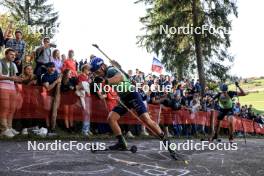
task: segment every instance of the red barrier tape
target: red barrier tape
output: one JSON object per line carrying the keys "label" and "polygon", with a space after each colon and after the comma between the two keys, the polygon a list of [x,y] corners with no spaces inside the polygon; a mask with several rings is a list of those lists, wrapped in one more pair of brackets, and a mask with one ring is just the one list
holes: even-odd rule
{"label": "red barrier tape", "polygon": [[[36,86],[26,86],[18,84],[17,87],[17,100],[12,100],[16,105],[17,109],[14,118],[19,119],[35,119],[33,118],[41,119],[45,119],[49,117],[51,110],[51,104],[52,100],[51,93],[47,92],[45,88]],[[188,110],[174,111],[169,108],[162,108],[160,118],[158,117],[159,115],[160,106],[156,105],[149,105],[149,111],[152,119],[157,122],[159,119],[161,124],[194,124],[201,125],[210,126],[210,112],[198,112],[195,114],[191,114]],[[71,118],[76,121],[83,121],[83,111],[80,102],[79,97],[76,96],[74,92],[68,92],[62,94],[61,99],[61,103],[58,112],[58,119]],[[115,100],[107,100],[107,105],[108,109],[106,108],[106,104],[101,100],[94,96],[90,97],[86,97],[86,103],[88,103],[90,98],[92,98],[92,105],[90,110],[91,114],[91,122],[107,123],[107,119],[108,111],[118,102]],[[238,117],[234,117],[234,129],[237,131],[243,131],[243,125],[245,131],[250,133],[255,132],[259,134],[264,134],[264,128],[261,128],[260,125],[256,123],[251,120],[245,119]],[[120,124],[139,124],[139,122],[128,113],[120,120]],[[228,124],[226,119],[224,119],[221,127],[227,128]],[[217,113],[218,112],[214,112],[216,117]],[[7,108],[6,111],[10,111]],[[3,90],[0,91],[3,93]]]}

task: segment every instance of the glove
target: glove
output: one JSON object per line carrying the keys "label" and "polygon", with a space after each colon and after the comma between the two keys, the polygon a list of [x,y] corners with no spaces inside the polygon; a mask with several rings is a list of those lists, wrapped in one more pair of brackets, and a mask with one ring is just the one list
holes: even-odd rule
{"label": "glove", "polygon": [[239,87],[239,83],[236,81],[235,83],[236,87]]}
{"label": "glove", "polygon": [[95,83],[101,83],[105,80],[103,78],[99,77],[95,77],[94,80]]}

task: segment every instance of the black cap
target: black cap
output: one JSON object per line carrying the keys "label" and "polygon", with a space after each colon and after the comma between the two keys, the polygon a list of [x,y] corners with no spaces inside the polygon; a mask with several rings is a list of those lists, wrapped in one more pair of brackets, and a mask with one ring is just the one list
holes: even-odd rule
{"label": "black cap", "polygon": [[54,62],[48,62],[46,65],[46,67],[49,67],[47,68],[51,67],[55,67],[55,66]]}

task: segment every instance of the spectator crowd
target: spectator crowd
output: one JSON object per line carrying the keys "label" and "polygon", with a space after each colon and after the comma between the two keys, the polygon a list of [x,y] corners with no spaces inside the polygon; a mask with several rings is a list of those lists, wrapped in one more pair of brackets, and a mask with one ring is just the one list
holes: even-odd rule
{"label": "spectator crowd", "polygon": [[[90,104],[82,100],[86,96],[90,97],[90,94],[97,94],[100,99],[104,99],[108,102],[115,101],[116,94],[105,94],[101,92],[91,92],[89,85],[93,83],[92,75],[90,71],[89,61],[96,56],[91,55],[89,59],[82,59],[79,63],[75,57],[75,53],[72,49],[68,51],[67,55],[61,53],[51,41],[48,37],[43,38],[41,46],[31,53],[26,53],[26,48],[27,42],[23,40],[23,33],[19,30],[14,31],[15,37],[13,38],[9,31],[4,33],[0,29],[0,46],[4,54],[4,58],[0,60],[0,128],[2,136],[13,137],[20,133],[13,126],[12,122],[15,111],[14,104],[7,104],[8,101],[12,102],[16,94],[16,90],[15,83],[34,86],[44,86],[48,91],[53,92],[52,96],[56,101],[56,92],[60,92],[63,97],[75,91],[80,99],[81,105],[85,110],[83,114],[84,118],[80,132],[86,136],[92,135],[96,133],[110,132],[110,128],[105,124],[91,125],[89,119],[90,114],[89,109]],[[176,76],[162,75],[156,76],[152,74],[146,74],[136,68],[135,73],[131,69],[127,73],[132,83],[144,85],[153,86],[158,89],[159,87],[168,86],[172,86],[172,91],[155,92],[151,90],[147,92],[141,89],[140,93],[146,104],[160,105],[161,108],[171,108],[174,110],[187,109],[195,119],[195,114],[200,111],[211,112],[218,109],[218,104],[213,101],[213,97],[217,92],[206,87],[203,97],[201,93],[202,88],[199,80],[191,79],[178,80]],[[199,133],[207,133],[206,127],[204,126],[171,124],[163,127],[167,136],[180,135],[193,135]],[[260,124],[264,125],[264,117],[254,112],[252,105],[242,105],[234,100],[234,113],[239,116],[252,120]],[[70,133],[78,131],[75,127],[75,123],[69,114],[72,112],[71,106],[66,104],[62,106],[65,112],[63,129]],[[143,126],[133,125],[123,125],[122,127],[127,136],[132,138],[136,135],[149,135],[147,131]],[[50,120],[43,127],[47,128],[50,135],[56,135],[56,123],[52,114]],[[25,135],[28,133],[28,125],[24,125],[22,131]],[[111,110],[111,103],[107,105]]]}

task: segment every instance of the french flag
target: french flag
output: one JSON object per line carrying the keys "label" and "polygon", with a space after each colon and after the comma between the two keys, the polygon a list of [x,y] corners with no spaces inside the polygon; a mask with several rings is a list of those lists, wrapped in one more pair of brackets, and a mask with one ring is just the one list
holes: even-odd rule
{"label": "french flag", "polygon": [[154,57],[153,59],[152,66],[152,72],[157,72],[157,73],[161,74],[163,69],[163,65],[159,60]]}

